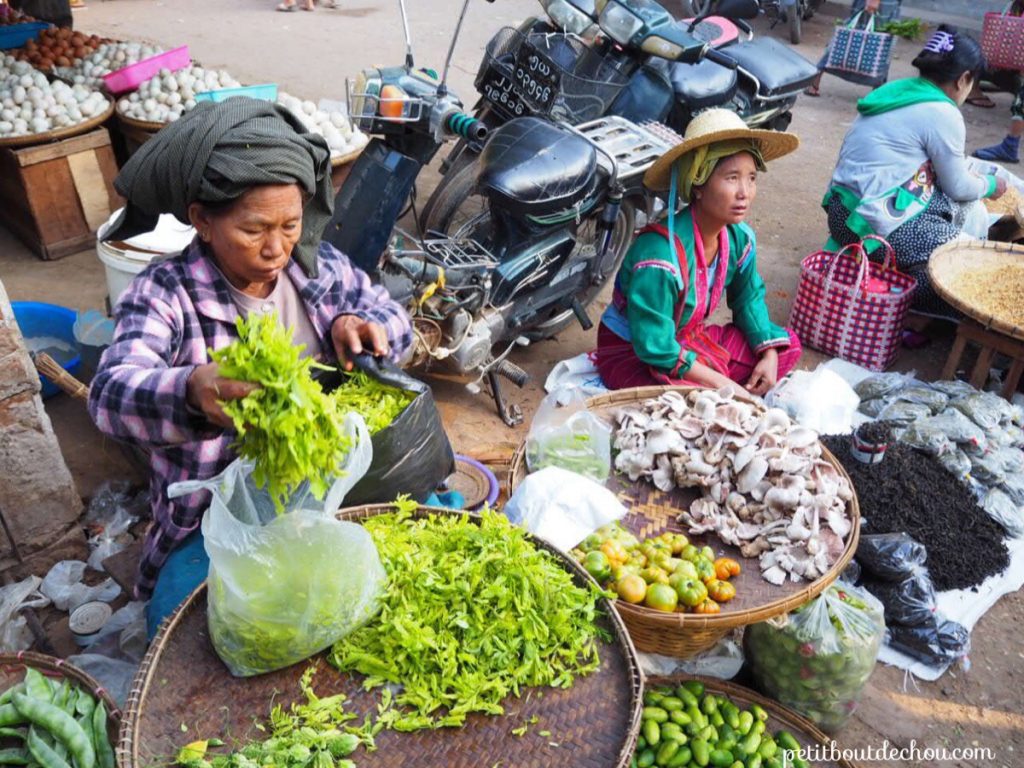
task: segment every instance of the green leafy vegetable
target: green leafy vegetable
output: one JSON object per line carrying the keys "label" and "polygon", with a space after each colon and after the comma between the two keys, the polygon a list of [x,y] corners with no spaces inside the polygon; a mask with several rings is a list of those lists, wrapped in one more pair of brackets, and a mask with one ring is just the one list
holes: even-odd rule
{"label": "green leafy vegetable", "polygon": [[414,393],[383,384],[362,371],[356,371],[349,376],[346,382],[331,393],[333,399],[339,412],[344,413],[353,411],[362,415],[371,434],[375,433],[387,427],[416,398]]}
{"label": "green leafy vegetable", "polygon": [[877,31],[884,32],[913,41],[920,39],[925,29],[925,24],[920,18],[908,18],[907,19],[895,20],[884,22],[876,26]]}
{"label": "green leafy vegetable", "polygon": [[300,681],[300,689],[305,699],[304,703],[292,703],[288,709],[277,704],[272,710],[267,724],[258,726],[262,730],[269,730],[270,736],[266,739],[241,746],[229,754],[211,756],[207,749],[224,743],[217,739],[194,742],[182,748],[177,757],[177,764],[189,768],[257,768],[261,766],[274,766],[278,768],[354,768],[355,762],[345,759],[362,744],[369,750],[375,749],[373,737],[365,726],[356,728],[347,724],[358,716],[345,711],[346,696],[340,694],[324,698],[317,696],[311,687],[315,668],[311,666],[304,673]]}
{"label": "green leafy vegetable", "polygon": [[366,688],[397,684],[402,687],[392,701],[386,688],[378,723],[399,731],[462,725],[468,713],[503,714],[502,700],[510,694],[519,695],[523,686],[570,687],[576,677],[598,669],[597,589],[578,587],[552,554],[537,548],[501,514],[485,510],[478,524],[463,516],[431,516],[414,520],[409,513],[416,502],[402,502],[397,513],[373,517],[364,523],[377,545],[389,579],[379,618],[336,643],[328,659],[342,671],[354,670],[367,675]]}
{"label": "green leafy vegetable", "polygon": [[258,487],[267,489],[278,511],[282,511],[285,501],[302,482],[309,480],[311,494],[321,500],[336,477],[348,447],[336,401],[326,395],[310,373],[320,366],[310,358],[301,356],[303,347],[292,344],[292,331],[281,326],[275,313],[253,314],[236,322],[240,339],[225,348],[211,352],[211,357],[220,367],[220,376],[259,384],[260,388],[242,399],[223,403],[224,410],[232,419],[239,434],[235,447],[241,456],[255,461],[254,479]]}

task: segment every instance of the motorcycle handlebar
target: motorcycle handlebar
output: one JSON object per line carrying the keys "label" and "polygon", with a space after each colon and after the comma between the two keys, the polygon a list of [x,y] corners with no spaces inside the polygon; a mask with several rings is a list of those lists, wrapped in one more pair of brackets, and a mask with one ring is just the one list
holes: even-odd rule
{"label": "motorcycle handlebar", "polygon": [[738,62],[731,57],[714,48],[708,48],[703,56],[705,58],[727,68],[735,70],[738,66]]}
{"label": "motorcycle handlebar", "polygon": [[462,112],[457,111],[448,115],[445,120],[445,127],[452,133],[468,140],[475,141],[481,141],[487,136],[488,130],[486,125],[479,120]]}

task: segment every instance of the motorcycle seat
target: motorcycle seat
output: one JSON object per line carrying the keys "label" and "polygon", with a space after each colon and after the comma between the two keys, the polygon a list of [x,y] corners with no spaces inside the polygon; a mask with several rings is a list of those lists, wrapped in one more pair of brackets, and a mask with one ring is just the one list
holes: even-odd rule
{"label": "motorcycle seat", "polygon": [[669,66],[669,74],[675,94],[679,100],[685,102],[690,110],[694,111],[724,104],[733,97],[737,86],[737,76],[735,71],[706,59],[694,64],[674,63]]}
{"label": "motorcycle seat", "polygon": [[738,43],[728,47],[723,51],[736,60],[741,68],[755,77],[760,83],[758,95],[762,97],[775,97],[799,92],[811,83],[818,73],[816,66],[786,45],[770,37],[759,37],[752,40]]}
{"label": "motorcycle seat", "polygon": [[520,215],[542,216],[570,208],[585,198],[592,189],[597,173],[596,151],[591,143],[576,134],[553,123],[534,117],[525,117],[510,121],[493,132],[480,155],[477,186],[492,202]]}

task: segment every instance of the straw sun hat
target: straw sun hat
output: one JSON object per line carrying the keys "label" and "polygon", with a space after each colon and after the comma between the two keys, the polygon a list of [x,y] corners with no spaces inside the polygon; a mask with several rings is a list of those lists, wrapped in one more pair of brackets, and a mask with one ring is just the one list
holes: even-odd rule
{"label": "straw sun hat", "polygon": [[644,182],[647,187],[655,191],[664,191],[669,189],[673,163],[684,154],[697,148],[720,141],[747,138],[759,144],[764,161],[768,162],[791,153],[799,146],[799,139],[795,134],[766,130],[750,129],[736,113],[729,110],[716,108],[700,113],[688,125],[682,142],[666,152],[646,172]]}

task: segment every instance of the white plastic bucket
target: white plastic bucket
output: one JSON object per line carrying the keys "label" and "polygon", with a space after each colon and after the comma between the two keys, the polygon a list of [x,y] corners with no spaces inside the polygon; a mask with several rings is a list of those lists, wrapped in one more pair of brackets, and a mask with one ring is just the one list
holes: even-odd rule
{"label": "white plastic bucket", "polygon": [[121,213],[118,209],[97,232],[96,252],[105,269],[110,309],[114,307],[135,276],[144,270],[153,260],[178,253],[186,247],[195,235],[195,230],[170,215],[162,215],[155,230],[132,238],[120,244],[129,248],[117,247],[110,243],[102,242],[102,237]]}

